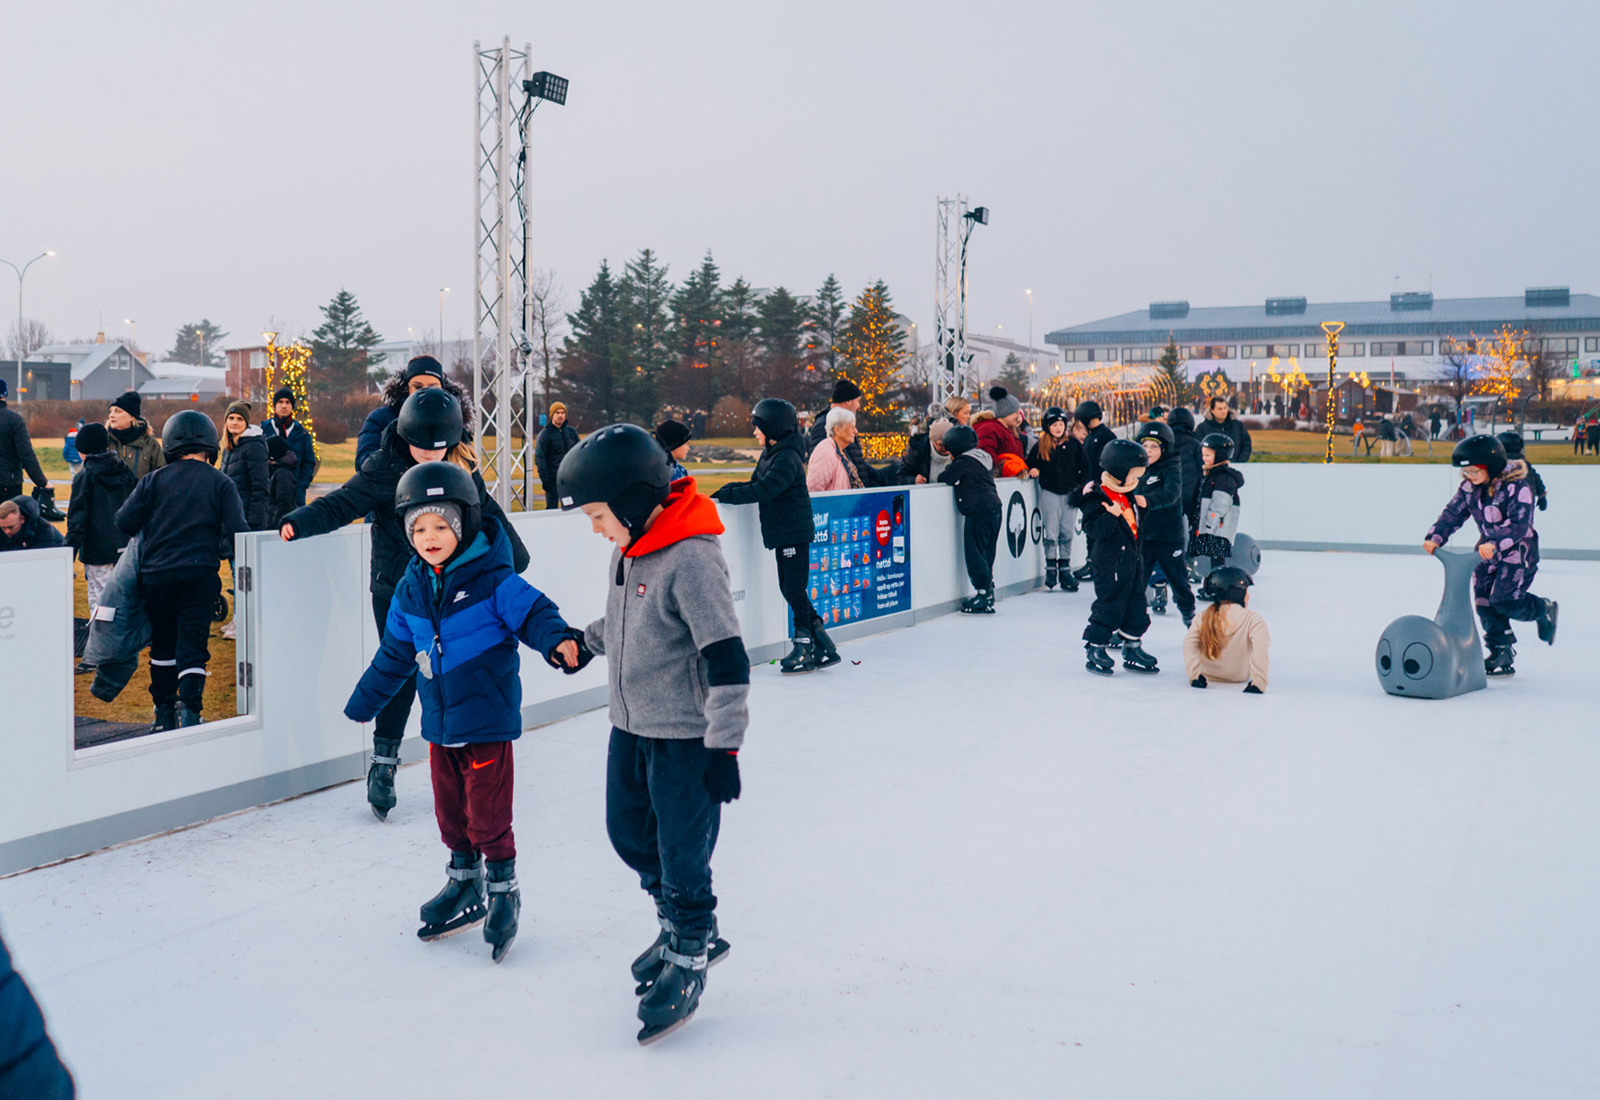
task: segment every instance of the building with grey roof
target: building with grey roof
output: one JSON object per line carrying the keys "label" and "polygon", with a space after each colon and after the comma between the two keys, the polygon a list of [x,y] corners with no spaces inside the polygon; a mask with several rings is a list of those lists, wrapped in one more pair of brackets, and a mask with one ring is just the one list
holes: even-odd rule
{"label": "building with grey roof", "polygon": [[106,342],[99,341],[91,343],[62,344],[48,345],[37,349],[29,359],[28,366],[35,361],[71,364],[70,398],[82,400],[111,400],[129,390],[138,390],[154,376],[128,347],[119,341]]}

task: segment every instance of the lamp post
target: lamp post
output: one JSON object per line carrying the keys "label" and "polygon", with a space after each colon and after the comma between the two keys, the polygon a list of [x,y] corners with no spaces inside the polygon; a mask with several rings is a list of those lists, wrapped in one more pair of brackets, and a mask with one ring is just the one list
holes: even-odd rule
{"label": "lamp post", "polygon": [[443,320],[444,316],[444,295],[451,290],[447,287],[440,287],[439,292],[439,321],[438,344],[439,355],[442,366],[445,355],[444,348]]}
{"label": "lamp post", "polygon": [[135,388],[131,384],[135,377],[135,373],[133,363],[137,363],[136,340],[136,320],[125,318],[124,323],[130,326],[131,331],[129,349],[131,360],[129,367],[130,375],[130,389]]}
{"label": "lamp post", "polygon": [[26,338],[23,328],[23,289],[26,272],[37,260],[56,255],[53,250],[47,250],[19,267],[10,261],[0,260],[16,272],[19,280],[18,293],[18,320],[17,327],[19,374],[19,385],[21,368],[20,364],[30,349],[26,349]]}
{"label": "lamp post", "polygon": [[1028,348],[1030,355],[1029,365],[1031,374],[1035,365],[1033,343],[1034,334],[1033,315],[1033,291],[1029,289],[1025,292],[1027,296],[1029,308],[1029,335]]}

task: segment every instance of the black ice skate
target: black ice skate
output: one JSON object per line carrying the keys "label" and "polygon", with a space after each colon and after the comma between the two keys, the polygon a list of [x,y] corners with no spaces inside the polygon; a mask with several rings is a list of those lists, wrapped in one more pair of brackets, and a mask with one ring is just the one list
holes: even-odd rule
{"label": "black ice skate", "polygon": [[367,778],[367,795],[370,807],[375,817],[381,821],[386,820],[387,814],[397,803],[395,788],[395,772],[400,761],[398,755],[400,740],[375,739],[372,760]]}
{"label": "black ice skate", "polygon": [[1152,613],[1162,615],[1166,614],[1168,589],[1166,584],[1158,584],[1153,587],[1153,596],[1149,608]]}
{"label": "black ice skate", "polygon": [[1193,609],[1185,610],[1180,610],[1183,625],[1186,629],[1192,626],[1195,613]]}
{"label": "black ice skate", "polygon": [[1541,641],[1553,645],[1555,639],[1557,628],[1558,605],[1556,601],[1548,599],[1542,599],[1543,608],[1536,622],[1538,635]]}
{"label": "black ice skate", "polygon": [[179,728],[177,710],[175,703],[155,706],[151,734]]}
{"label": "black ice skate", "polygon": [[810,630],[816,661],[816,668],[826,668],[840,663],[842,659],[836,647],[827,634],[821,619],[817,618],[813,620]]}
{"label": "black ice skate", "polygon": [[962,602],[959,609],[961,613],[970,614],[993,614],[995,610],[993,588],[978,591],[972,596]]}
{"label": "black ice skate", "polygon": [[199,725],[203,721],[199,709],[193,709],[185,703],[179,701],[176,710],[178,728],[185,728]]}
{"label": "black ice skate", "polygon": [[517,933],[520,913],[520,893],[515,875],[515,857],[504,861],[491,861],[486,864],[488,901],[486,917],[483,928],[484,940],[492,946],[492,958],[495,963],[502,961],[512,945]]}
{"label": "black ice skate", "polygon": [[636,1036],[641,1046],[650,1044],[679,1028],[693,1016],[705,984],[710,929],[687,933],[670,926],[669,942],[662,948],[663,969],[639,1001],[637,1015],[644,1026]]}
{"label": "black ice skate", "polygon": [[1123,667],[1130,671],[1144,673],[1156,673],[1160,671],[1155,657],[1143,650],[1138,638],[1129,638],[1124,640],[1122,649],[1123,655]]}
{"label": "black ice skate", "polygon": [[1515,653],[1513,645],[1508,642],[1491,644],[1488,655],[1485,660],[1485,673],[1491,677],[1501,677],[1510,676],[1515,674],[1513,663]]}
{"label": "black ice skate", "polygon": [[418,931],[419,938],[425,941],[437,940],[476,926],[484,921],[486,914],[483,889],[483,863],[476,852],[452,852],[447,871],[449,878],[444,888],[432,899],[421,907],[420,916],[423,925]]}
{"label": "black ice skate", "polygon": [[[636,983],[635,996],[643,996],[655,982],[666,965],[663,956],[663,951],[670,942],[670,924],[663,911],[658,906],[658,919],[661,931],[655,942],[635,959],[632,965],[632,974]],[[720,937],[714,917],[707,955],[707,966],[714,966],[724,958],[730,949],[730,944]]]}
{"label": "black ice skate", "polygon": [[1055,559],[1047,559],[1045,572],[1044,585],[1047,590],[1053,590],[1056,586],[1058,582],[1059,568],[1059,562]]}
{"label": "black ice skate", "polygon": [[1060,575],[1060,585],[1063,592],[1074,593],[1080,590],[1080,582],[1067,568],[1067,563],[1063,560]]}
{"label": "black ice skate", "polygon": [[1089,672],[1108,676],[1114,674],[1115,664],[1114,660],[1107,652],[1105,647],[1089,643],[1086,647],[1086,667]]}
{"label": "black ice skate", "polygon": [[1079,581],[1084,581],[1092,579],[1093,571],[1092,563],[1087,562],[1069,575]]}
{"label": "black ice skate", "polygon": [[816,670],[819,666],[817,662],[814,643],[810,633],[799,630],[793,640],[793,651],[779,662],[782,674],[803,674]]}

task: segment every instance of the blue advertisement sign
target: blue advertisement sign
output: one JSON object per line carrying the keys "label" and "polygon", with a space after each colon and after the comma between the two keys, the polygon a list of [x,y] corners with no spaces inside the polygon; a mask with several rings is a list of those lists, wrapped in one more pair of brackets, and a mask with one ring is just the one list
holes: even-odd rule
{"label": "blue advertisement sign", "polygon": [[909,495],[903,490],[889,490],[813,499],[815,534],[811,549],[808,594],[820,617],[828,627],[875,618],[911,609]]}

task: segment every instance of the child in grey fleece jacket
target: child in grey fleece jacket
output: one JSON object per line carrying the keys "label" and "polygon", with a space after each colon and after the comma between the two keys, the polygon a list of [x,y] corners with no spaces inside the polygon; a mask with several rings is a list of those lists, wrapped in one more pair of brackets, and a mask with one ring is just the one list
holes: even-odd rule
{"label": "child in grey fleece jacket", "polygon": [[654,899],[662,934],[632,965],[639,988],[640,1043],[650,1042],[687,1021],[696,1009],[707,966],[722,959],[729,945],[718,937],[709,863],[720,827],[720,806],[741,794],[737,757],[748,721],[749,666],[718,537],[724,530],[714,503],[688,478],[668,484],[665,452],[640,428],[616,424],[584,438],[564,459],[557,477],[562,509],[582,508],[596,531],[615,543],[605,615],[585,629],[586,647],[607,658],[612,726],[607,765],[607,829],[614,847]]}

